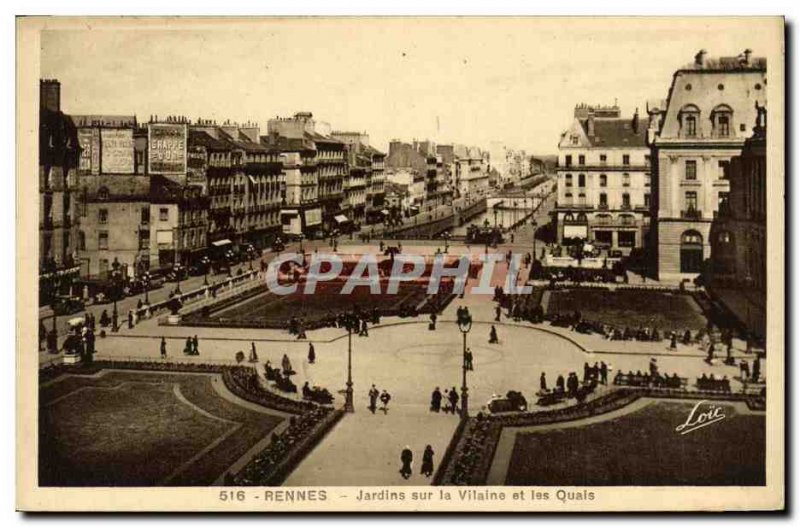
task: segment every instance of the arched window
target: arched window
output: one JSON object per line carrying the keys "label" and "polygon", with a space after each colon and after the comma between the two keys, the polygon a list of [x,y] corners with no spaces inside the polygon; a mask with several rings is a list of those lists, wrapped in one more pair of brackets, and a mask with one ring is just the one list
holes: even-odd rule
{"label": "arched window", "polygon": [[564,217],[564,222],[573,222],[574,220],[574,215],[570,212],[571,213],[566,213]]}
{"label": "arched window", "polygon": [[683,137],[696,137],[697,133],[697,128],[700,112],[698,107],[692,104],[688,104],[680,109],[678,116],[680,123],[681,130],[680,135]]}
{"label": "arched window", "polygon": [[698,273],[702,271],[703,253],[703,237],[699,232],[692,230],[684,232],[681,236],[680,259],[680,273]]}
{"label": "arched window", "polygon": [[730,137],[732,134],[732,129],[731,125],[733,120],[733,111],[729,105],[722,104],[715,107],[712,111],[710,116],[712,123],[713,136],[718,137]]}
{"label": "arched window", "polygon": [[97,196],[98,200],[100,200],[104,201],[109,199],[109,191],[107,187],[103,186],[98,189]]}
{"label": "arched window", "polygon": [[585,213],[581,212],[577,214],[577,222],[582,223],[587,223],[588,221],[587,216]]}

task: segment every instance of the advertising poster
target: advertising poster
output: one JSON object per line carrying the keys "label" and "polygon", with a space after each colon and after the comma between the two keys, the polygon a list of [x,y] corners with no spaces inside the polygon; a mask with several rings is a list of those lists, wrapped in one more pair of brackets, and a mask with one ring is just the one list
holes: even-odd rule
{"label": "advertising poster", "polygon": [[108,174],[130,174],[134,173],[134,150],[133,129],[103,129],[100,131],[102,148],[102,172]]}
{"label": "advertising poster", "polygon": [[149,170],[150,174],[173,174],[186,172],[187,146],[187,127],[183,124],[150,124],[148,128],[148,138]]}

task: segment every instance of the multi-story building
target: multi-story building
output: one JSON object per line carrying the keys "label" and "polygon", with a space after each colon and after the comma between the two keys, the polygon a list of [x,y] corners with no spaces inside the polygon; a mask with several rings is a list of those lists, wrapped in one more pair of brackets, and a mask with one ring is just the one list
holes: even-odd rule
{"label": "multi-story building", "polygon": [[766,194],[767,176],[766,145],[767,113],[765,107],[759,106],[757,110],[757,121],[751,137],[746,139],[740,155],[731,159],[730,194],[726,203],[721,204],[710,230],[711,246],[710,264],[707,269],[707,290],[716,298],[726,305],[735,316],[755,335],[763,338],[766,334],[767,228]]}
{"label": "multi-story building", "polygon": [[590,241],[599,246],[626,253],[637,247],[642,247],[649,228],[649,212],[651,196],[650,165],[650,151],[646,144],[647,130],[646,123],[639,121],[638,111],[630,118],[621,118],[619,106],[601,107],[582,104],[575,107],[573,123],[560,137],[557,179],[557,203],[556,208],[557,238],[559,243],[579,240]]}
{"label": "multi-story building", "polygon": [[[150,175],[149,211],[149,233],[148,244],[142,248],[147,250],[149,265],[153,268],[169,268],[176,265],[190,266],[197,262],[206,253],[207,245],[209,197],[203,194],[203,188],[198,185],[185,185],[160,174]],[[145,223],[145,209],[142,209],[142,222]]]}
{"label": "multi-story building", "polygon": [[655,271],[659,279],[683,279],[696,277],[703,270],[703,263],[710,255],[710,230],[712,221],[729,198],[730,187],[731,159],[739,155],[756,119],[756,105],[766,104],[766,59],[754,57],[749,49],[737,57],[708,58],[704,50],[696,54],[694,62],[675,71],[664,111],[658,113],[658,127],[651,139],[653,154],[653,220],[655,224],[651,241],[656,258]]}
{"label": "multi-story building", "polygon": [[149,268],[149,177],[146,170],[147,130],[139,127],[133,115],[74,115],[70,117],[78,131],[81,154],[78,170],[78,179],[80,208],[79,219],[78,251],[82,277],[103,280],[107,278],[116,261],[123,276],[134,276]]}
{"label": "multi-story building", "polygon": [[77,189],[77,174],[80,152],[77,131],[71,120],[60,111],[60,83],[56,80],[40,80],[39,171],[39,233],[40,303],[50,302],[55,294],[68,292],[69,283],[79,272],[76,259],[78,233],[76,197]]}
{"label": "multi-story building", "polygon": [[386,195],[385,185],[386,187],[385,162],[386,155],[368,144],[365,149],[367,155],[371,161],[371,169],[367,182],[366,212],[365,212],[367,224],[381,223],[388,215],[385,201]]}
{"label": "multi-story building", "polygon": [[489,187],[489,173],[488,154],[483,152],[478,147],[467,147],[463,145],[454,145],[454,183],[459,196],[468,196],[472,198],[487,194]]}
{"label": "multi-story building", "polygon": [[[321,144],[324,137],[316,132],[316,126],[311,113],[299,112],[292,117],[271,119],[268,123],[268,135],[261,137],[261,144],[282,154],[285,195],[280,214],[283,233],[290,236],[320,237],[324,231],[322,197],[324,183],[328,214],[331,215],[333,205],[340,204],[338,200],[343,198],[343,190],[336,191],[336,183],[342,189],[346,164],[344,158],[344,144],[329,138],[325,153],[321,155],[317,140]],[[321,182],[320,175],[325,172],[325,181]],[[335,223],[335,218],[329,216],[327,221]]]}

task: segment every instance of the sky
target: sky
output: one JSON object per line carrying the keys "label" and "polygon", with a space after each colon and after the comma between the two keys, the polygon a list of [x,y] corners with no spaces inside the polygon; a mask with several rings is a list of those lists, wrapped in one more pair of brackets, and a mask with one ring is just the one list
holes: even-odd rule
{"label": "sky", "polygon": [[208,21],[167,25],[160,21],[139,26],[133,20],[115,28],[95,21],[42,31],[40,77],[60,80],[63,112],[74,114],[136,114],[140,121],[152,115],[257,122],[265,133],[268,118],[292,116],[296,111],[311,111],[316,119],[330,123],[334,130],[366,131],[372,145],[387,151],[389,139],[430,139],[438,143],[460,143],[488,148],[493,140],[537,154],[556,154],[560,133],[570,125],[575,104],[619,104],[625,117],[638,108],[643,115],[647,99],[665,99],[675,70],[691,62],[698,49],[707,49],[710,56],[736,56],[749,46],[758,55],[769,37],[752,19],[610,19],[590,18],[518,18],[266,19],[213,24]]}

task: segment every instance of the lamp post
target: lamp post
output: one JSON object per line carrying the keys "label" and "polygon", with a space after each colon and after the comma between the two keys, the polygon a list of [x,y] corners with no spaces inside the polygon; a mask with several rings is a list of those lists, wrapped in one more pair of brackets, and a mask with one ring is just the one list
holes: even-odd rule
{"label": "lamp post", "polygon": [[462,334],[463,338],[462,363],[462,376],[461,399],[461,418],[465,419],[469,416],[468,403],[467,370],[467,363],[466,359],[467,349],[467,333],[471,330],[472,322],[472,318],[467,307],[457,309],[457,321],[458,327]]}
{"label": "lamp post", "polygon": [[531,220],[532,230],[532,243],[533,259],[536,260],[536,230],[538,225],[535,219],[535,218]]}
{"label": "lamp post", "polygon": [[115,258],[112,264],[112,291],[113,299],[112,322],[112,332],[116,332],[119,330],[118,319],[118,309],[117,302],[120,291],[120,280],[121,276],[120,265],[116,257]]}
{"label": "lamp post", "polygon": [[144,288],[145,296],[144,301],[145,299],[145,304],[149,305],[149,293],[150,279],[150,275],[149,271],[147,271],[142,275],[142,280]]}
{"label": "lamp post", "polygon": [[444,252],[448,254],[449,246],[449,240],[451,236],[451,235],[449,231],[445,231],[442,235],[445,241],[445,248]]}
{"label": "lamp post", "polygon": [[352,333],[358,323],[358,319],[354,313],[347,313],[345,316],[345,322],[348,333],[348,352],[347,375],[345,398],[345,412],[354,413],[352,369]]}

